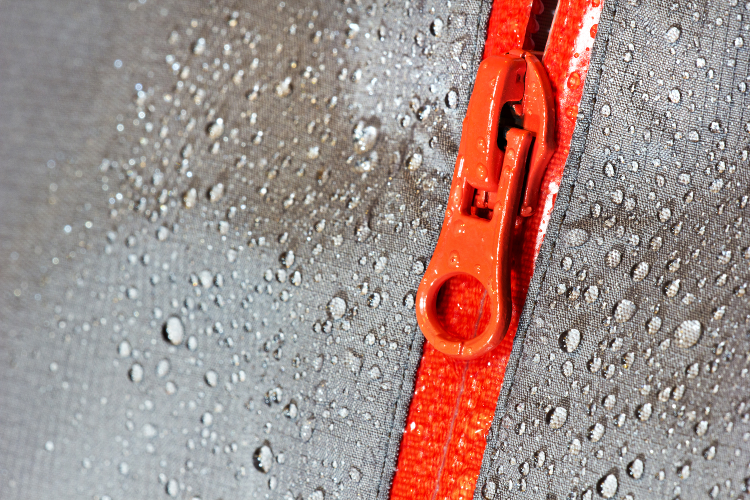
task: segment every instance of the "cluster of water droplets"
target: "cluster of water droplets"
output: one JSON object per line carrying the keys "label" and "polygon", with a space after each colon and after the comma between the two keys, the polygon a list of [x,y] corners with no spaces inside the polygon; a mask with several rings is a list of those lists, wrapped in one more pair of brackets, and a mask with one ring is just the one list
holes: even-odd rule
{"label": "cluster of water droplets", "polygon": [[[125,420],[121,455],[93,452],[82,458],[83,471],[101,471],[115,461],[124,485],[144,481],[171,498],[205,498],[251,490],[257,497],[317,500],[375,495],[383,483],[382,456],[371,451],[397,447],[399,433],[393,433],[394,412],[410,403],[403,374],[416,371],[418,336],[413,310],[415,292],[440,229],[462,116],[480,52],[475,45],[478,12],[433,2],[426,6],[333,4],[295,9],[283,2],[257,2],[230,7],[212,0],[186,21],[171,24],[163,39],[139,48],[114,67],[134,88],[131,104],[117,115],[116,143],[95,169],[108,205],[108,226],[97,244],[117,279],[82,272],[77,284],[92,287],[92,306],[112,314],[88,328],[105,331],[111,340],[110,359],[124,406],[113,418]],[[78,319],[60,309],[58,326],[65,331],[77,328]],[[169,16],[143,1],[131,10]],[[152,61],[139,66],[138,53]],[[56,445],[51,441],[44,448],[52,454]]]}
{"label": "cluster of water droplets", "polygon": [[[740,498],[747,494],[750,459],[750,363],[746,296],[750,239],[745,229],[747,180],[737,175],[748,159],[747,125],[737,112],[747,104],[747,74],[733,68],[743,60],[748,11],[736,1],[704,11],[688,1],[689,21],[664,27],[631,14],[628,8],[613,13],[613,30],[626,33],[626,42],[609,40],[587,137],[586,149],[556,247],[524,343],[524,351],[503,418],[495,423],[485,459],[486,479],[478,485],[484,499],[523,498],[531,492],[571,499],[616,498]],[[659,10],[644,1],[643,10]]]}

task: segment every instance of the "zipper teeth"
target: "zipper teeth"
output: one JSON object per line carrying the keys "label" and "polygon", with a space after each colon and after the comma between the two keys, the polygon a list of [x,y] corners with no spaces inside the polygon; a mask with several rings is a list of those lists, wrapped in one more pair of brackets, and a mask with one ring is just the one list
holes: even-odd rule
{"label": "zipper teeth", "polygon": [[[435,488],[432,496],[432,500],[436,500],[440,487],[442,476],[447,458],[449,449],[453,438],[453,432],[460,408],[460,403],[465,390],[467,376],[469,365],[469,361],[463,363],[461,380],[458,393],[455,399],[453,411],[449,428],[443,448],[439,467],[435,479]],[[477,336],[479,332],[479,328],[483,315],[484,309],[484,305],[488,295],[485,288],[478,309],[479,313],[476,319],[472,334],[472,338]]]}

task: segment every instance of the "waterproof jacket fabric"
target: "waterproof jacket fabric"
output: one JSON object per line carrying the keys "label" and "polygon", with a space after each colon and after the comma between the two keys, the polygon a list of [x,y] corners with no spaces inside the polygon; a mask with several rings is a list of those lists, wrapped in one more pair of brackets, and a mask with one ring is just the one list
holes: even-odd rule
{"label": "waterproof jacket fabric", "polygon": [[441,227],[464,112],[482,49],[490,2],[216,2],[56,2],[4,2],[0,8],[2,217],[0,379],[0,498],[387,498],[423,341],[413,314],[414,294]]}
{"label": "waterproof jacket fabric", "polygon": [[[0,322],[0,498],[387,498],[423,346],[412,308],[417,285],[439,234],[466,105],[483,46],[490,2],[153,2],[5,2],[0,8],[0,211]],[[513,348],[475,495],[479,498],[719,498],[745,495],[749,450],[745,198],[748,138],[746,6],[735,2],[667,4],[613,0],[605,4],[565,175]]]}
{"label": "waterproof jacket fabric", "polygon": [[685,3],[605,1],[568,162],[513,348],[474,498],[684,498],[746,498],[750,473],[750,363],[747,324],[748,237],[747,232],[749,115],[748,110],[748,5],[736,2],[702,2]]}

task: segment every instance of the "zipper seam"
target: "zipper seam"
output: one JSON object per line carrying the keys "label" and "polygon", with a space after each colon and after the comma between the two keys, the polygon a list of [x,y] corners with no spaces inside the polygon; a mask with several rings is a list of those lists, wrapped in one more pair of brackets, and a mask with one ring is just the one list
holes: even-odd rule
{"label": "zipper seam", "polygon": [[579,115],[570,142],[570,148],[565,164],[559,190],[541,248],[535,262],[542,265],[535,268],[527,292],[526,304],[520,316],[516,333],[508,360],[503,381],[491,427],[487,436],[487,442],[473,496],[473,500],[482,500],[480,479],[486,476],[493,461],[491,456],[498,451],[489,444],[498,441],[501,422],[507,413],[508,399],[513,388],[520,359],[523,355],[526,337],[532,315],[536,310],[540,290],[549,268],[551,257],[560,239],[560,231],[569,213],[572,194],[579,172],[579,164],[587,143],[595,104],[594,99],[598,93],[601,75],[598,70],[602,64],[604,55],[608,52],[609,38],[616,14],[619,0],[605,0],[598,24],[597,36],[592,48],[586,76],[585,86],[579,102]]}
{"label": "zipper seam", "polygon": [[[458,391],[453,408],[453,413],[451,421],[444,446],[440,464],[435,479],[435,488],[432,496],[432,500],[436,500],[438,494],[440,489],[440,484],[446,461],[450,444],[453,440],[453,432],[456,420],[460,411],[460,403],[465,390],[467,374],[470,361],[464,361],[463,365],[461,382]],[[479,314],[474,325],[472,338],[476,336],[483,316],[484,305],[488,294],[485,289],[479,305]]]}
{"label": "zipper seam", "polygon": [[[418,326],[414,331],[409,354],[404,362],[408,365],[404,369],[399,387],[399,396],[396,400],[396,409],[392,414],[389,436],[383,441],[385,446],[376,494],[376,498],[386,500],[390,499],[393,482],[396,472],[401,445],[418,375],[418,370],[423,357],[423,352],[424,338]],[[486,43],[487,32],[492,12],[493,0],[480,0],[474,39],[475,49],[472,60],[474,73],[481,62]],[[469,94],[473,91],[474,80],[471,78]],[[414,354],[418,351],[418,356]]]}

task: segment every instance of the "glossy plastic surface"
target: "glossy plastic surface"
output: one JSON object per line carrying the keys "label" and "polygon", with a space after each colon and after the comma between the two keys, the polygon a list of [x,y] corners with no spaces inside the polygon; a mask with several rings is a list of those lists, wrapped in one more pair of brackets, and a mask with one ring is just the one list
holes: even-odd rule
{"label": "glossy plastic surface", "polygon": [[[512,309],[510,286],[510,248],[525,177],[528,177],[521,215],[531,215],[532,209],[527,203],[536,203],[539,183],[554,149],[554,142],[551,137],[554,121],[552,92],[544,70],[536,57],[522,51],[514,51],[508,54],[486,58],[480,65],[464,122],[461,142],[442,231],[427,270],[418,290],[416,306],[418,322],[425,337],[439,351],[451,357],[467,360],[481,356],[498,345],[507,331]],[[488,323],[476,337],[467,339],[450,335],[440,323],[436,308],[439,289],[448,279],[462,274],[474,277],[485,288],[491,316]],[[518,111],[524,128],[503,129],[503,110],[512,113],[507,105]],[[504,152],[498,144],[498,133],[506,143]],[[529,158],[529,149],[534,138],[534,146]]]}

